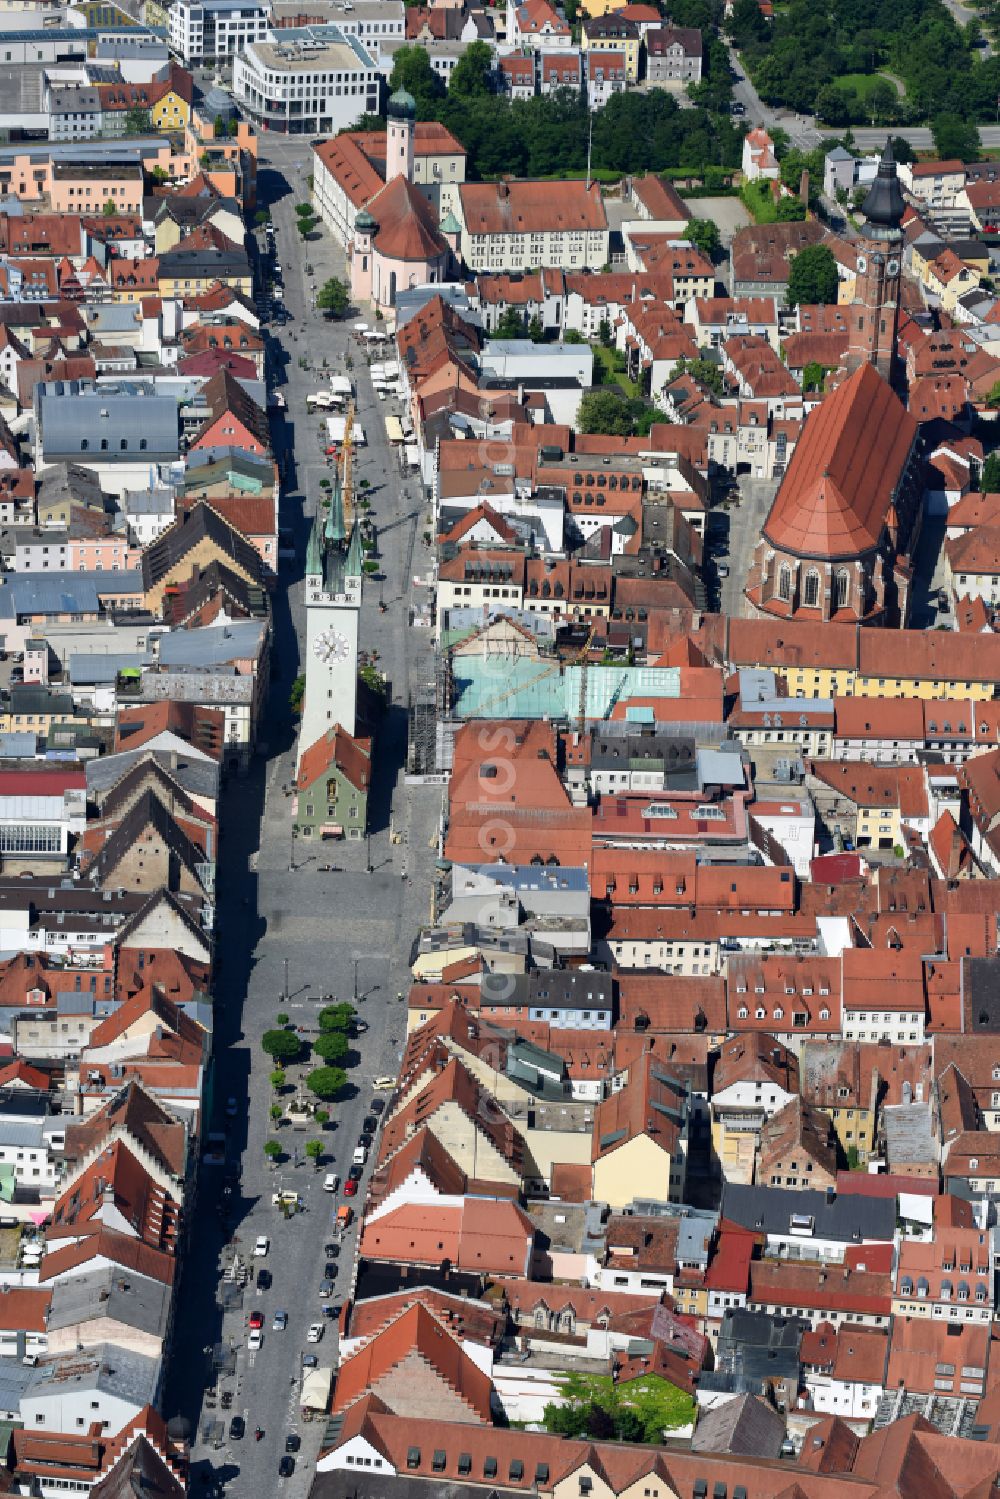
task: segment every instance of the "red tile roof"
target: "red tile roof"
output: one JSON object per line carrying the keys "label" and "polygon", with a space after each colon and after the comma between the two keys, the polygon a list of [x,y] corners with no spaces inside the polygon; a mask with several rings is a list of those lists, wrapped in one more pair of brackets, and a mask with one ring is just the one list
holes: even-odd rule
{"label": "red tile roof", "polygon": [[607,229],[607,220],[599,186],[593,183],[589,188],[580,178],[560,181],[518,180],[498,183],[460,184],[459,191],[466,228],[469,234],[527,234],[532,232],[603,231]]}
{"label": "red tile roof", "polygon": [[362,1256],[373,1260],[439,1266],[446,1259],[457,1269],[501,1276],[526,1277],[530,1263],[535,1227],[522,1209],[513,1202],[467,1196],[460,1207],[415,1203],[403,1204],[364,1226],[360,1248]]}
{"label": "red tile roof", "polygon": [[808,417],[764,528],[765,537],[779,550],[802,556],[827,558],[854,557],[878,546],[888,511],[910,455],[916,434],[916,423],[872,366],[865,364],[847,379]]}
{"label": "red tile roof", "polygon": [[436,1379],[468,1408],[470,1419],[490,1423],[492,1382],[464,1350],[461,1341],[448,1326],[446,1318],[440,1318],[419,1300],[404,1310],[387,1326],[377,1332],[355,1352],[340,1360],[333,1409],[339,1413],[360,1399],[370,1390],[391,1405],[388,1377],[404,1363],[412,1376],[419,1376],[422,1403],[433,1400],[433,1385]]}

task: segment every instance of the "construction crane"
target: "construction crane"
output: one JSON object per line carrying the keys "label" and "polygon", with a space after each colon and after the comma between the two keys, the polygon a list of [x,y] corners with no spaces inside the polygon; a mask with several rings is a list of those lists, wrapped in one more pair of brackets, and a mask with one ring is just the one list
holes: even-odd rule
{"label": "construction crane", "polygon": [[355,419],[355,405],[352,397],[348,402],[345,420],[344,436],[342,446],[343,461],[342,472],[342,496],[345,527],[349,533],[353,520],[354,505],[352,468],[353,450],[353,431]]}

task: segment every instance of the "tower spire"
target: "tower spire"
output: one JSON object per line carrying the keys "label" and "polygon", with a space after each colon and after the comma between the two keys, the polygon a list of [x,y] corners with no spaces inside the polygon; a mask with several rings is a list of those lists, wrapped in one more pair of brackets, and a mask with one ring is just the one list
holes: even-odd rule
{"label": "tower spire", "polygon": [[324,535],[327,543],[340,546],[346,538],[346,529],[343,502],[343,493],[341,487],[339,469],[335,467],[333,485],[331,493],[330,507],[327,513]]}

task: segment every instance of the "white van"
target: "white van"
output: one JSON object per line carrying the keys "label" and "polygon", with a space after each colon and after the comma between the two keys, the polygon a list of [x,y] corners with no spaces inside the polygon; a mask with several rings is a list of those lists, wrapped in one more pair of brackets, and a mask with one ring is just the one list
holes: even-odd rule
{"label": "white van", "polygon": [[352,1164],[356,1166],[364,1166],[367,1159],[367,1152],[364,1146],[359,1145],[354,1151],[352,1160]]}

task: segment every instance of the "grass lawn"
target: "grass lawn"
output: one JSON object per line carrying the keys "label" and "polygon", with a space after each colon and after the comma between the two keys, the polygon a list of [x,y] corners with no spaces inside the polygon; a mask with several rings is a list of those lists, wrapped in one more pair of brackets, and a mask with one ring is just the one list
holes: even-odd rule
{"label": "grass lawn", "polygon": [[595,1404],[612,1414],[616,1409],[629,1408],[638,1415],[645,1429],[645,1441],[657,1441],[661,1432],[675,1430],[693,1423],[697,1411],[693,1397],[658,1376],[652,1375],[615,1385],[610,1376],[571,1374],[561,1381],[562,1393],[575,1404]]}
{"label": "grass lawn", "polygon": [[608,385],[617,382],[628,396],[642,399],[642,393],[637,384],[622,373],[614,369],[616,351],[608,348],[596,341],[592,346],[595,364],[595,384]]}
{"label": "grass lawn", "polygon": [[832,86],[841,87],[857,94],[860,99],[865,100],[876,82],[881,81],[887,83],[896,91],[896,83],[893,78],[884,73],[878,73],[870,75],[857,73],[836,76],[832,81]]}

